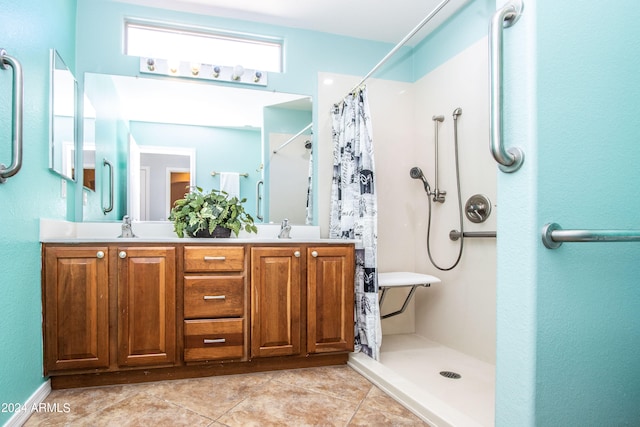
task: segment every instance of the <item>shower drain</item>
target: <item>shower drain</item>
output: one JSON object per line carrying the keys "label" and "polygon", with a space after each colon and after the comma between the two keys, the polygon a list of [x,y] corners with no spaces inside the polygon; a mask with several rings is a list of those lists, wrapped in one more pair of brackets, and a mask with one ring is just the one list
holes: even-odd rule
{"label": "shower drain", "polygon": [[461,377],[461,375],[455,372],[449,371],[441,371],[440,374],[441,375],[444,377],[451,379],[460,379]]}

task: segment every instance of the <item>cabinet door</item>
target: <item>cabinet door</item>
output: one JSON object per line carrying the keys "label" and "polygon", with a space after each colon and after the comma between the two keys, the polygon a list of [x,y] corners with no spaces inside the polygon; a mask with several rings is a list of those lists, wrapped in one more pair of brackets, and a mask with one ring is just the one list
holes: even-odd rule
{"label": "cabinet door", "polygon": [[353,247],[345,247],[330,246],[326,247],[307,247],[307,350],[311,353],[316,353],[338,351],[353,351],[354,331],[354,252]]}
{"label": "cabinet door", "polygon": [[45,372],[66,369],[105,368],[109,366],[108,247],[46,247],[44,257],[44,356]]}
{"label": "cabinet door", "polygon": [[173,364],[175,360],[176,331],[175,320],[176,305],[175,298],[176,270],[175,247],[121,247],[117,249],[118,271],[118,365],[123,366],[139,366]]}
{"label": "cabinet door", "polygon": [[300,247],[253,247],[251,251],[251,353],[252,357],[294,355],[300,353],[300,290]]}

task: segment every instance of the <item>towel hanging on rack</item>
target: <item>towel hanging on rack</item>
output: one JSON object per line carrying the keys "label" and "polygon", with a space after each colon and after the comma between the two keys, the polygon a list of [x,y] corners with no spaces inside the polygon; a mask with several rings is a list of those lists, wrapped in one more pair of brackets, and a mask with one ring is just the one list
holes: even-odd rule
{"label": "towel hanging on rack", "polygon": [[236,197],[240,198],[240,183],[239,178],[240,174],[236,172],[220,172],[220,190],[228,193],[230,197]]}

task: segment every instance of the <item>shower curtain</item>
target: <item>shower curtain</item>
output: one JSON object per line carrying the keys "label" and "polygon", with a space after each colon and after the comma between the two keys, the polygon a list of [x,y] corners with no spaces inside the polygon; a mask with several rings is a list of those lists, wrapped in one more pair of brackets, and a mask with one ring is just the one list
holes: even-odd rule
{"label": "shower curtain", "polygon": [[308,173],[307,196],[306,213],[305,224],[310,226],[313,222],[313,189],[312,185],[313,171],[313,151],[312,147],[309,151]]}
{"label": "shower curtain", "polygon": [[339,105],[335,105],[332,111],[333,163],[333,178],[331,194],[330,238],[358,239],[362,244],[356,246],[355,287],[355,352],[362,352],[378,361],[381,341],[381,328],[378,298],[377,261],[377,199],[375,191],[375,179],[374,156],[371,121],[366,86],[355,92],[348,95]]}

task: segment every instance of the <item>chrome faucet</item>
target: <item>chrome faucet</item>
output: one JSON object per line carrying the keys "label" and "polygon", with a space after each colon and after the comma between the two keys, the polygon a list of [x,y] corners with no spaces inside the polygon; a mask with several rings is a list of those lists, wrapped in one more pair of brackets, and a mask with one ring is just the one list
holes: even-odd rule
{"label": "chrome faucet", "polygon": [[285,218],[282,222],[281,225],[280,234],[279,232],[278,238],[290,238],[291,225],[289,225],[289,220]]}
{"label": "chrome faucet", "polygon": [[120,234],[119,238],[133,238],[138,237],[133,233],[132,228],[132,223],[131,218],[127,215],[126,214],[123,218],[122,229],[121,236]]}

